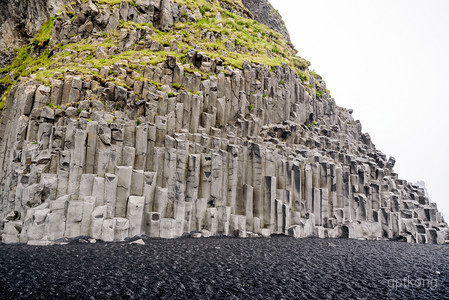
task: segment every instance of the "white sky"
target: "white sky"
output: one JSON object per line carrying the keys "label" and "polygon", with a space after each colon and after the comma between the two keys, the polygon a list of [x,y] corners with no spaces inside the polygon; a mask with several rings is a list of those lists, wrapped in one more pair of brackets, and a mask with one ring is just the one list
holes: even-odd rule
{"label": "white sky", "polygon": [[354,109],[354,117],[361,120],[364,132],[368,132],[377,148],[387,155],[396,158],[395,172],[403,179],[413,182],[424,180],[431,198],[449,221],[449,90],[449,1],[442,0],[269,0],[282,15],[299,55],[311,61],[313,69],[322,76],[338,105]]}

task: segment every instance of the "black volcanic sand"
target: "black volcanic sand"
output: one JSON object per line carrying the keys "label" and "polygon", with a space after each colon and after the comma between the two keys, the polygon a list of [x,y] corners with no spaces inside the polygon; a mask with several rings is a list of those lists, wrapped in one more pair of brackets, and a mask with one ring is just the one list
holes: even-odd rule
{"label": "black volcanic sand", "polygon": [[275,236],[270,238],[243,239],[231,238],[184,238],[169,240],[144,238],[146,245],[130,245],[126,243],[107,243],[85,244],[74,242],[69,245],[40,247],[21,244],[11,245],[0,244],[0,299],[7,299],[153,299],[358,299],[449,299],[449,245],[420,245],[389,241],[362,241],[343,239],[295,239],[287,237]]}

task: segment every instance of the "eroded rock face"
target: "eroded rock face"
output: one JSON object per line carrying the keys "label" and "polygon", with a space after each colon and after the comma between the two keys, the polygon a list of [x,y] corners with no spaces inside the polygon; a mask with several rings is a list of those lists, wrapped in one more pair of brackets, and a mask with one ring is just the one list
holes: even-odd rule
{"label": "eroded rock face", "polygon": [[[401,238],[409,242],[442,244],[449,240],[447,225],[435,205],[426,197],[423,189],[401,180],[393,170],[395,161],[376,149],[369,135],[362,133],[361,123],[352,118],[352,111],[337,106],[326,90],[324,81],[311,78],[312,92],[308,93],[294,71],[285,64],[274,68],[245,61],[241,69],[226,67],[219,58],[212,59],[195,47],[186,51],[185,64],[173,55],[166,55],[166,60],[153,65],[145,63],[149,57],[133,58],[131,63],[123,59],[95,71],[96,76],[85,76],[72,69],[51,79],[51,88],[31,78],[24,78],[11,89],[0,121],[0,211],[3,242],[44,243],[64,237],[89,236],[107,241],[122,240],[130,236],[145,234],[152,237],[173,238],[191,232],[204,236],[223,234],[246,237],[286,234],[299,238],[308,236],[376,239]],[[139,1],[135,12],[127,2],[100,10],[92,2],[75,4],[78,19],[63,16],[56,21],[51,42],[65,44],[77,42],[85,35],[95,44],[103,31],[115,29],[124,19],[150,20],[159,26],[171,26],[184,10],[169,1]],[[103,58],[131,47],[152,51],[178,51],[175,43],[161,47],[150,40],[151,28],[143,27],[119,31],[119,46],[100,46],[89,53]],[[126,87],[113,83],[116,77],[126,82]],[[199,72],[183,71],[195,67]],[[141,39],[141,44],[129,43]]]}

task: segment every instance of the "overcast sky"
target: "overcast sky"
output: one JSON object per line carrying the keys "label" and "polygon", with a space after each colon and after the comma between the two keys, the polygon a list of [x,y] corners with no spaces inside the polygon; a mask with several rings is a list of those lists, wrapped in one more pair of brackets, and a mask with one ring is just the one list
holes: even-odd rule
{"label": "overcast sky", "polygon": [[445,215],[447,222],[449,218],[449,18],[449,1],[442,0],[269,0],[282,15],[299,55],[311,61],[313,69],[322,76],[338,105],[354,109],[353,117],[362,121],[362,131],[369,133],[376,147],[386,154],[397,159],[395,171],[403,179],[413,182],[424,180],[431,198]]}

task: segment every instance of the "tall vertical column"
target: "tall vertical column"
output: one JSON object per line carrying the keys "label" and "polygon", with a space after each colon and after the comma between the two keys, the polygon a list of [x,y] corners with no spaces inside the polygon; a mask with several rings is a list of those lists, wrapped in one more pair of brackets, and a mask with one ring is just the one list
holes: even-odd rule
{"label": "tall vertical column", "polygon": [[218,232],[224,234],[225,236],[229,235],[230,218],[231,214],[231,209],[230,207],[220,206],[222,207],[217,207],[218,217]]}
{"label": "tall vertical column", "polygon": [[[259,218],[263,223],[264,213],[264,196],[263,187],[265,163],[265,149],[261,145],[257,144],[252,144],[253,164],[253,180],[252,184],[254,191],[254,217]],[[251,227],[253,222],[251,219]]]}
{"label": "tall vertical column", "polygon": [[134,169],[143,170],[145,169],[146,165],[146,158],[148,143],[148,128],[145,124],[141,126],[137,126],[136,129],[136,154],[134,164]]}
{"label": "tall vertical column", "polygon": [[144,226],[143,220],[144,208],[145,198],[137,196],[130,196],[127,207],[127,211],[126,216],[129,221],[129,236],[131,237],[135,236],[139,236],[142,234],[143,224]]}
{"label": "tall vertical column", "polygon": [[207,199],[203,198],[198,198],[196,202],[195,201],[194,211],[194,215],[195,223],[193,228],[196,230],[200,231],[204,229],[205,223],[207,204]]}
{"label": "tall vertical column", "polygon": [[301,183],[301,173],[300,168],[298,163],[295,163],[293,166],[291,173],[292,173],[292,180],[293,188],[292,186],[293,194],[293,200],[292,204],[294,208],[294,211],[297,216],[294,221],[296,225],[298,221],[297,218],[300,217],[304,217],[305,215],[305,207],[304,202],[302,198]]}
{"label": "tall vertical column", "polygon": [[184,103],[176,103],[175,106],[175,120],[176,118],[175,127],[175,131],[178,132],[182,129],[183,129],[183,119],[184,107]]}
{"label": "tall vertical column", "polygon": [[78,195],[80,186],[80,179],[85,161],[85,151],[86,153],[85,143],[87,136],[86,132],[83,130],[76,130],[74,137],[74,144],[71,153],[70,165],[70,169],[67,194],[74,194]]}
{"label": "tall vertical column", "polygon": [[326,227],[328,223],[329,217],[329,201],[328,197],[329,193],[327,189],[320,189],[321,194],[320,199],[321,197],[321,221],[322,219],[321,225]]}
{"label": "tall vertical column", "polygon": [[337,168],[336,166],[336,201],[337,201],[335,206],[334,204],[334,210],[337,209],[342,209],[344,208],[343,197],[343,171],[342,167],[338,166]]}
{"label": "tall vertical column", "polygon": [[165,153],[165,149],[163,148],[158,147],[154,147],[154,151],[153,162],[152,168],[149,170],[155,172],[157,175],[157,181],[156,185],[160,187],[165,186],[163,185],[164,179],[164,171]]}
{"label": "tall vertical column", "polygon": [[278,234],[281,234],[284,221],[283,218],[283,204],[281,200],[277,200],[276,198],[275,203],[275,212],[276,210],[275,219],[275,225],[274,232]]}
{"label": "tall vertical column", "polygon": [[108,166],[106,170],[107,173],[114,173],[117,166],[120,166],[122,161],[122,148],[123,144],[122,142],[118,142],[115,144],[111,144],[110,149],[109,157],[109,161],[107,165]]}
{"label": "tall vertical column", "polygon": [[132,167],[120,166],[117,169],[116,174],[118,178],[117,185],[117,192],[116,207],[115,216],[125,218],[126,216],[127,201],[130,194],[131,183],[132,177]]}
{"label": "tall vertical column", "polygon": [[199,184],[200,180],[200,173],[201,155],[197,154],[190,154],[188,160],[187,174],[186,201],[189,202],[195,202],[198,197]]}
{"label": "tall vertical column", "polygon": [[311,167],[308,163],[305,167],[305,201],[306,211],[310,213],[313,212],[313,194],[312,171]]}
{"label": "tall vertical column", "polygon": [[242,147],[238,148],[238,156],[237,181],[236,202],[236,206],[239,211],[241,211],[243,206],[243,202],[238,200],[243,196],[243,185],[248,182],[246,182],[247,177],[248,178],[247,174],[248,168],[248,151],[247,147]]}
{"label": "tall vertical column", "polygon": [[116,175],[107,173],[106,175],[105,173],[104,184],[104,196],[106,207],[105,217],[108,218],[113,218],[115,215],[116,204],[117,194],[117,189],[118,179]]}
{"label": "tall vertical column", "polygon": [[189,142],[178,139],[176,140],[177,150],[176,170],[175,179],[175,186],[174,213],[174,217],[176,221],[176,235],[181,236],[183,232],[185,227],[186,217],[186,182],[187,172],[188,156]]}
{"label": "tall vertical column", "polygon": [[286,189],[287,163],[284,159],[280,159],[278,160],[277,161],[277,173],[276,171],[277,179],[277,184],[278,189]]}
{"label": "tall vertical column", "polygon": [[167,208],[167,212],[166,218],[173,218],[173,212],[176,192],[175,188],[176,184],[176,166],[177,150],[173,148],[165,148],[164,174],[163,179],[163,186],[167,186],[168,197]]}
{"label": "tall vertical column", "polygon": [[153,211],[159,213],[160,217],[161,218],[165,218],[166,214],[168,198],[168,192],[167,188],[163,188],[157,185],[156,188],[155,193],[155,197],[153,207]]}
{"label": "tall vertical column", "polygon": [[208,203],[211,199],[211,185],[212,163],[212,155],[210,154],[202,153],[201,156],[201,161],[200,180],[199,197],[206,199]]}
{"label": "tall vertical column", "polygon": [[85,173],[92,174],[94,174],[96,170],[95,171],[96,163],[95,165],[96,157],[97,139],[98,123],[96,122],[90,122],[88,123],[87,124],[87,141],[86,154]]}
{"label": "tall vertical column", "polygon": [[181,102],[182,104],[183,102],[183,113],[182,124],[182,128],[185,129],[189,130],[190,129],[191,109],[192,99],[192,95],[187,93],[188,92],[181,92],[180,96]]}
{"label": "tall vertical column", "polygon": [[228,180],[229,182],[228,167],[228,154],[227,152],[223,150],[219,150],[220,156],[221,154],[222,168],[222,174],[221,191],[222,195],[220,196],[222,197],[221,206],[227,206],[228,204],[228,189],[229,185]]}
{"label": "tall vertical column", "polygon": [[311,164],[312,172],[312,180],[313,188],[320,188],[321,186],[321,168],[319,163],[313,163]]}
{"label": "tall vertical column", "polygon": [[95,177],[93,182],[93,186],[92,195],[93,196],[96,198],[95,206],[99,206],[104,205],[105,201],[105,192],[104,194],[105,188],[105,178],[103,177]]}
{"label": "tall vertical column", "polygon": [[228,191],[227,206],[231,207],[231,214],[236,214],[236,198],[237,194],[238,176],[238,150],[237,146],[233,145],[229,145],[228,148]]}
{"label": "tall vertical column", "polygon": [[134,170],[133,168],[132,173],[131,186],[130,191],[130,195],[137,196],[141,196],[143,195],[144,181],[145,181],[144,172],[143,170]]}
{"label": "tall vertical column", "polygon": [[[87,196],[91,196],[92,195],[93,183],[95,175],[93,174],[83,174],[81,175],[80,186],[79,195],[79,199],[82,200]],[[50,200],[54,200],[56,199],[52,199]]]}
{"label": "tall vertical column", "polygon": [[315,218],[315,225],[320,226],[322,225],[322,221],[321,204],[321,189],[315,188],[313,188],[313,199],[312,197],[313,204],[313,208],[312,213],[314,214]]}
{"label": "tall vertical column", "polygon": [[221,155],[217,153],[213,153],[212,155],[211,174],[211,187],[210,192],[211,198],[211,202],[215,204],[215,206],[225,206],[226,202],[223,202],[222,193],[223,186],[222,185],[223,181],[222,176],[222,157]]}
{"label": "tall vertical column", "polygon": [[272,149],[267,149],[266,152],[265,176],[276,176],[276,170],[275,151],[271,150]]}
{"label": "tall vertical column", "polygon": [[190,123],[190,132],[195,134],[198,130],[199,123],[200,117],[200,108],[202,100],[202,97],[195,95],[191,98],[191,104]]}
{"label": "tall vertical column", "polygon": [[155,195],[156,183],[157,174],[154,172],[144,172],[144,179],[145,177],[143,196],[145,197],[144,210],[144,215],[149,212],[153,212],[154,199]]}
{"label": "tall vertical column", "polygon": [[243,187],[243,197],[242,201],[244,206],[243,205],[243,210],[238,214],[243,215],[247,216],[246,217],[246,228],[249,232],[253,230],[253,215],[254,217],[253,210],[253,198],[254,190],[252,186],[245,184]]}
{"label": "tall vertical column", "polygon": [[350,210],[350,199],[351,195],[349,177],[349,171],[346,167],[343,171],[342,175],[343,183],[343,198],[344,214],[345,220],[353,220],[351,219]]}
{"label": "tall vertical column", "polygon": [[265,192],[264,203],[264,216],[263,220],[264,220],[263,226],[273,231],[275,224],[275,217],[276,211],[275,213],[276,188],[277,184],[275,176],[265,176],[265,187],[264,194]]}

